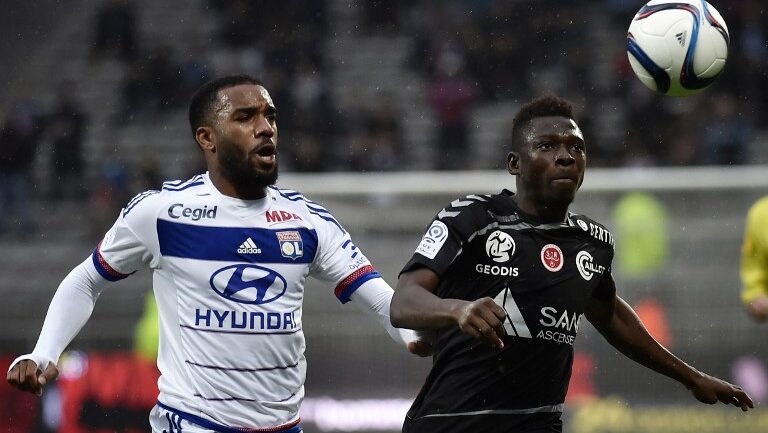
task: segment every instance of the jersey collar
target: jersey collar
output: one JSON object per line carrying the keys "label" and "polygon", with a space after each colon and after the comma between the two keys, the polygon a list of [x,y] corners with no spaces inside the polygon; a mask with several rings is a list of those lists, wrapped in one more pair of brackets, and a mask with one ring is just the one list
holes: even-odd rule
{"label": "jersey collar", "polygon": [[569,211],[566,215],[564,221],[560,223],[549,223],[542,221],[542,219],[534,215],[527,213],[521,209],[518,205],[515,197],[515,193],[505,188],[501,191],[500,195],[506,197],[510,205],[514,211],[522,220],[534,226],[549,226],[572,227],[576,224],[573,218],[574,214]]}
{"label": "jersey collar", "polygon": [[247,200],[231,197],[223,194],[218,190],[210,179],[208,171],[203,174],[203,181],[210,190],[212,195],[216,197],[221,202],[236,208],[241,208],[253,211],[266,210],[274,199],[274,191],[270,188],[266,188],[266,194],[264,198],[252,200]]}

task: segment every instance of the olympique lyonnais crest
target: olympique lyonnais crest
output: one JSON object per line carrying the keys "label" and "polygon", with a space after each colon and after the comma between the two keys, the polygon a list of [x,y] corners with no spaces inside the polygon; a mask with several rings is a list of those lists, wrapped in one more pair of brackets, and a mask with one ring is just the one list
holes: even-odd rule
{"label": "olympique lyonnais crest", "polygon": [[303,256],[303,242],[301,235],[298,231],[281,231],[276,233],[276,235],[280,245],[280,250],[283,257],[292,259],[296,259]]}

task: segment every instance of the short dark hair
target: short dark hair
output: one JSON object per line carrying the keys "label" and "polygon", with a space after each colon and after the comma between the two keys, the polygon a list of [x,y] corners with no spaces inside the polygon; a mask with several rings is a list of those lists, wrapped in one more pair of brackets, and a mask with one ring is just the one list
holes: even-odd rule
{"label": "short dark hair", "polygon": [[228,88],[243,84],[263,85],[261,81],[253,77],[246,75],[233,75],[222,77],[208,82],[202,85],[193,95],[190,101],[189,108],[189,123],[194,136],[197,129],[207,123],[210,119],[209,117],[217,100],[219,91]]}
{"label": "short dark hair", "polygon": [[552,94],[547,94],[531,101],[523,105],[515,116],[512,123],[512,148],[516,150],[521,143],[522,129],[532,120],[539,117],[556,116],[568,118],[575,120],[572,106],[570,102],[562,98]]}

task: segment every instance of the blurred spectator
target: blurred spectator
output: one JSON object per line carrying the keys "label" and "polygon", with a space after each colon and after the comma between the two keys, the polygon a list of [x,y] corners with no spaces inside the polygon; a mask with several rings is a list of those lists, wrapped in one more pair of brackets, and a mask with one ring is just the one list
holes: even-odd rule
{"label": "blurred spectator", "polygon": [[30,235],[34,228],[34,224],[30,207],[31,195],[29,189],[32,175],[31,170],[36,154],[41,130],[39,113],[31,101],[22,101],[14,104],[6,117],[0,130],[0,232],[8,230],[9,224],[13,223],[20,231],[23,236]]}
{"label": "blurred spectator", "polygon": [[316,134],[306,131],[296,131],[294,135],[294,139],[288,152],[290,160],[289,166],[294,170],[301,172],[319,172],[327,170],[327,154],[321,143]]}
{"label": "blurred spectator", "polygon": [[[402,128],[396,114],[397,110],[394,106],[393,95],[385,94],[378,99],[376,104],[372,109],[359,104],[349,111],[356,113],[351,115],[350,129],[347,140],[347,145],[342,150],[342,156],[347,164],[344,168],[354,171],[388,171],[404,169],[407,163],[402,140]],[[360,104],[360,100],[355,103]]]}
{"label": "blurred spectator", "polygon": [[768,373],[766,370],[764,362],[752,355],[747,355],[739,358],[735,361],[732,367],[732,375],[735,381],[741,385],[750,395],[757,404],[764,403],[768,397]]}
{"label": "blurred spectator", "polygon": [[759,322],[768,322],[768,196],[760,199],[751,206],[747,215],[741,250],[740,276],[742,285],[741,290],[741,299],[750,317]]}
{"label": "blurred spectator", "polygon": [[128,0],[112,0],[102,5],[96,16],[96,25],[93,52],[97,55],[114,55],[124,61],[128,62],[134,59],[137,53],[136,16],[134,5]]}
{"label": "blurred spectator", "polygon": [[159,313],[153,291],[149,290],[145,297],[144,310],[134,330],[133,351],[135,355],[144,360],[154,363],[157,359],[159,343]]}
{"label": "blurred spectator", "polygon": [[[338,147],[337,137],[340,133],[337,128],[339,124],[333,102],[326,86],[327,82],[320,66],[315,64],[311,59],[301,59],[297,65],[297,70],[277,97],[290,100],[277,108],[288,114],[280,118],[290,122],[285,125],[290,131],[284,134],[290,144],[286,150],[289,156],[289,166],[298,171],[325,171],[331,168],[331,162]],[[334,169],[344,169],[343,165],[334,164]]]}
{"label": "blurred spectator", "polygon": [[616,268],[623,275],[630,278],[644,278],[651,277],[661,272],[666,264],[669,240],[667,211],[661,201],[649,193],[635,191],[624,194],[617,203],[613,211],[613,218],[616,229],[615,236],[623,241],[616,245]]}
{"label": "blurred spectator", "polygon": [[403,4],[407,2],[401,0],[373,0],[362,3],[364,10],[363,15],[364,27],[367,31],[379,33],[384,32],[394,32],[398,27],[397,25]]}
{"label": "blurred spectator", "polygon": [[262,28],[257,22],[257,17],[264,16],[264,11],[259,10],[262,2],[254,2],[246,0],[236,0],[224,3],[223,14],[220,21],[219,36],[221,40],[228,46],[234,48],[245,48],[252,44],[256,43]]}
{"label": "blurred spectator", "polygon": [[745,164],[748,159],[748,147],[749,127],[741,118],[736,101],[732,96],[726,93],[722,93],[711,96],[711,106],[707,107],[704,123],[704,163],[715,165],[722,165]]}
{"label": "blurred spectator", "polygon": [[156,155],[149,153],[144,153],[138,160],[135,179],[132,179],[129,194],[137,194],[138,192],[150,190],[158,190],[162,188],[163,178]]}
{"label": "blurred spectator", "polygon": [[135,59],[128,64],[125,76],[123,80],[121,92],[121,105],[119,111],[111,121],[117,125],[134,120],[138,111],[144,108],[146,103],[151,96],[151,85],[150,87],[151,76],[148,67],[148,62],[143,59]]}
{"label": "blurred spectator", "polygon": [[[131,121],[148,113],[152,115],[164,113],[176,108],[185,100],[191,88],[195,88],[206,75],[205,71],[192,61],[183,66],[177,59],[175,50],[168,46],[161,46],[155,48],[147,55],[133,61],[129,64],[122,90],[122,101],[121,110],[113,120],[117,123]],[[157,119],[153,115],[150,119]]]}
{"label": "blurred spectator", "polygon": [[664,306],[661,302],[653,297],[649,297],[641,300],[634,305],[635,312],[638,315],[648,331],[658,342],[666,348],[671,350],[673,347],[673,340]]}
{"label": "blurred spectator", "polygon": [[47,117],[45,132],[50,137],[52,146],[51,173],[49,191],[51,200],[70,199],[80,199],[84,197],[83,173],[84,165],[82,144],[87,124],[87,117],[74,95],[73,83],[63,83],[60,87],[53,110]]}
{"label": "blurred spectator", "polygon": [[701,141],[699,137],[697,126],[690,121],[682,121],[677,124],[677,132],[671,138],[669,145],[668,163],[672,165],[679,165],[684,166],[697,164],[701,156],[698,147]]}
{"label": "blurred spectator", "polygon": [[89,217],[91,221],[89,225],[91,239],[99,240],[114,222],[114,215],[118,213],[123,206],[130,199],[129,178],[125,165],[119,161],[110,161],[103,166],[94,184],[96,188],[91,192],[89,200]]}
{"label": "blurred spectator", "polygon": [[403,169],[405,162],[404,148],[400,121],[396,116],[397,110],[394,105],[393,95],[384,95],[379,102],[368,115],[365,140],[369,149],[367,169],[374,171],[387,171]]}
{"label": "blurred spectator", "polygon": [[[320,63],[322,58],[323,38],[327,31],[326,2],[321,0],[309,2],[283,2],[236,0],[229,2],[213,2],[214,8],[220,11],[218,32],[219,38],[227,47],[240,51],[254,50],[267,59],[269,63],[276,64],[283,68],[285,73],[292,73],[300,60],[307,59],[314,63]],[[264,25],[262,17],[269,17],[269,25]]]}
{"label": "blurred spectator", "polygon": [[575,349],[574,354],[571,380],[568,387],[566,398],[566,403],[570,405],[577,405],[588,404],[598,397],[597,389],[595,384],[594,373],[597,369],[597,362],[591,354]]}
{"label": "blurred spectator", "polygon": [[468,146],[468,118],[471,107],[476,95],[475,84],[463,74],[464,58],[460,48],[457,44],[447,41],[443,48],[437,55],[437,65],[436,76],[431,83],[428,98],[438,116],[438,139],[436,146],[440,156],[437,161],[437,169],[455,169],[466,168],[467,159],[465,153]]}
{"label": "blurred spectator", "polygon": [[169,46],[161,46],[154,49],[149,56],[148,72],[151,79],[151,86],[154,97],[155,108],[161,112],[165,112],[182,105],[181,93],[184,88],[184,84],[181,76],[181,65],[176,56],[176,52]]}

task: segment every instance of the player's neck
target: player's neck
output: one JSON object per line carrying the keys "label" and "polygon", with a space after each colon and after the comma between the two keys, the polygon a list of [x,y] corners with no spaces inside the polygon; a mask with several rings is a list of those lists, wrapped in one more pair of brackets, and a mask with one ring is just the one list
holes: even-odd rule
{"label": "player's neck", "polygon": [[231,181],[219,172],[213,170],[209,170],[209,178],[217,190],[223,195],[242,200],[256,200],[264,198],[267,193],[267,189],[264,187],[255,188],[255,187],[239,185]]}
{"label": "player's neck", "polygon": [[557,223],[565,221],[568,209],[570,203],[554,203],[550,202],[546,203],[539,203],[522,196],[518,196],[517,205],[525,213],[540,220],[545,223]]}

